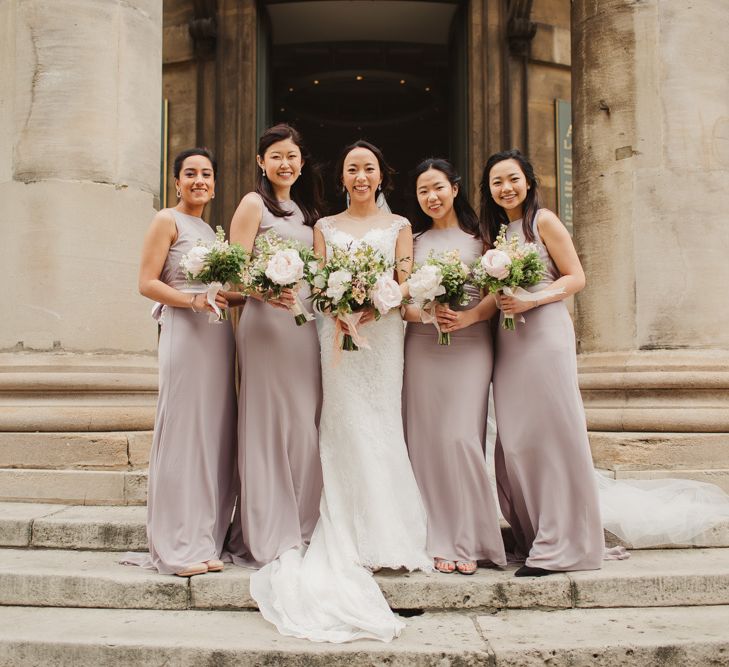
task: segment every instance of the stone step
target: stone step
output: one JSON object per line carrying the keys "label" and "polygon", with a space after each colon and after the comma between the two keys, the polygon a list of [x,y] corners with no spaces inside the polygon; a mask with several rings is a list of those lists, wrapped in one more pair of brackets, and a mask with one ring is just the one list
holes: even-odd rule
{"label": "stone step", "polygon": [[0,664],[27,667],[52,664],[57,667],[128,667],[132,665],[190,667],[213,665],[220,667],[362,667],[381,664],[393,667],[528,667],[548,664],[552,667],[631,665],[637,667],[660,665],[682,667],[726,664],[729,653],[729,607],[693,607],[690,614],[684,608],[636,609],[577,609],[551,612],[511,610],[483,616],[476,613],[429,613],[406,619],[407,625],[400,637],[389,643],[366,640],[342,644],[316,643],[281,635],[256,612],[169,611],[7,607],[0,609]]}
{"label": "stone step", "polygon": [[[383,571],[376,578],[392,608],[404,610],[525,609],[549,609],[717,605],[729,605],[729,549],[697,549],[635,552],[627,561],[606,561],[602,570],[559,574],[543,578],[514,578],[515,565],[503,571],[482,568],[473,576]],[[163,575],[136,567],[119,565],[119,552],[100,552],[10,548],[0,550],[0,605],[160,609],[247,610],[256,606],[249,593],[250,570],[229,565],[223,571],[186,579]]]}
{"label": "stone step", "polygon": [[147,470],[110,471],[90,470],[61,470],[2,468],[0,472],[0,501],[44,503],[60,503],[68,505],[142,505],[146,503],[147,483]]}
{"label": "stone step", "polygon": [[147,466],[152,442],[152,431],[132,431],[128,432],[68,433],[58,432],[46,433],[0,432],[0,468],[63,469],[120,470],[132,468],[142,468]]}
{"label": "stone step", "polygon": [[[146,535],[146,506],[85,506],[8,502],[0,502],[0,547],[5,546],[116,551],[145,550],[147,546]],[[729,547],[729,522],[719,525],[697,537],[684,547]],[[610,546],[618,543],[615,537],[606,532],[606,540]],[[510,532],[507,527],[503,532],[507,544],[510,537]]]}

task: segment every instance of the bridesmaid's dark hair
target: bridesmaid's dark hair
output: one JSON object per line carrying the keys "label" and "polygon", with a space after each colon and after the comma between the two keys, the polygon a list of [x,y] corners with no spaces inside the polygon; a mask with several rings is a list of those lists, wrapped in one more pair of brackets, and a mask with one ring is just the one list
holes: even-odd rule
{"label": "bridesmaid's dark hair", "polygon": [[[310,154],[299,132],[288,124],[280,123],[266,130],[259,139],[258,154],[263,159],[267,150],[275,143],[289,139],[298,147],[301,153],[303,168],[298,178],[291,187],[291,198],[298,206],[304,217],[304,224],[312,227],[323,212],[323,184],[319,166],[314,164]],[[276,199],[271,185],[268,179],[263,177],[262,169],[258,169],[255,190],[261,197],[267,209],[276,217],[287,217],[291,215],[291,211],[284,210]]]}
{"label": "bridesmaid's dark hair", "polygon": [[371,151],[375,156],[378,162],[382,177],[382,182],[381,184],[382,192],[386,195],[394,189],[394,180],[395,170],[387,163],[381,150],[373,144],[363,139],[360,139],[345,147],[338,161],[334,172],[336,187],[339,189],[343,188],[342,175],[345,161],[348,154],[353,150],[357,148],[364,148]]}
{"label": "bridesmaid's dark hair", "polygon": [[210,162],[212,166],[213,176],[216,177],[217,173],[217,162],[212,153],[209,149],[202,147],[197,147],[181,151],[174,159],[173,166],[173,174],[176,179],[179,179],[184,161],[189,157],[198,155],[207,158]]}
{"label": "bridesmaid's dark hair", "polygon": [[534,228],[534,220],[541,206],[538,188],[538,182],[532,165],[526,157],[517,149],[510,149],[493,154],[488,159],[485,165],[480,186],[481,203],[480,208],[480,221],[483,239],[490,245],[494,243],[502,224],[508,224],[509,220],[505,210],[495,202],[490,192],[489,177],[491,169],[500,162],[511,159],[517,162],[523,173],[529,186],[522,210],[522,231],[524,240],[530,243],[535,241]]}
{"label": "bridesmaid's dark hair", "polygon": [[432,218],[423,211],[417,199],[417,181],[420,176],[431,169],[443,173],[451,185],[458,187],[458,191],[454,199],[453,206],[460,229],[480,240],[481,232],[478,216],[468,201],[462,186],[462,179],[451,163],[442,158],[429,158],[422,161],[415,169],[412,176],[413,190],[416,194],[411,216],[413,234],[422,233],[432,228],[433,224]]}

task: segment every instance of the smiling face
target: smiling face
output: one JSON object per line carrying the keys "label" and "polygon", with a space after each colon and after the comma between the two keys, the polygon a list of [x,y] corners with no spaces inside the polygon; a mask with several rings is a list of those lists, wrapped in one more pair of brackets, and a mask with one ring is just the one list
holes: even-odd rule
{"label": "smiling face", "polygon": [[181,199],[188,207],[200,207],[208,203],[214,194],[215,180],[212,164],[206,156],[194,155],[186,158],[181,165],[179,178],[175,179],[176,186],[181,195]]}
{"label": "smiling face", "polygon": [[522,170],[517,161],[513,159],[507,159],[493,165],[489,174],[489,186],[491,195],[496,203],[505,209],[511,220],[521,217],[523,205],[530,187]]}
{"label": "smiling face", "polygon": [[299,176],[304,163],[302,158],[301,149],[290,137],[276,142],[267,148],[263,156],[257,156],[257,161],[260,168],[265,171],[265,175],[274,188],[290,188]]}
{"label": "smiling face", "polygon": [[370,150],[363,147],[356,147],[346,155],[343,165],[342,181],[353,202],[365,202],[369,199],[375,199],[377,187],[382,183],[382,174],[376,155]]}
{"label": "smiling face", "polygon": [[416,185],[416,193],[419,204],[424,213],[435,221],[444,219],[452,213],[454,200],[458,192],[458,185],[452,185],[445,174],[437,169],[431,167],[417,178]]}

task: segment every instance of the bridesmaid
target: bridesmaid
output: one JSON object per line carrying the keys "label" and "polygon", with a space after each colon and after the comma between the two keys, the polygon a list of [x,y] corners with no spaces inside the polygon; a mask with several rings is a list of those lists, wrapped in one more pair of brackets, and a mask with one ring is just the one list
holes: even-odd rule
{"label": "bridesmaid", "polygon": [[[150,461],[147,512],[148,557],[129,557],[124,561],[155,568],[161,573],[188,576],[223,569],[223,563],[219,560],[234,504],[235,494],[234,474],[236,405],[233,367],[234,341],[232,329],[228,321],[210,325],[206,311],[213,310],[206,302],[204,284],[188,284],[179,265],[181,257],[200,241],[211,242],[216,238],[210,226],[201,218],[205,205],[214,197],[216,162],[206,149],[195,148],[181,152],[174,160],[174,174],[179,202],[175,207],[158,211],[144,239],[139,280],[140,293],[158,303],[155,311],[161,324],[159,343],[159,394]],[[228,304],[220,294],[216,303],[222,308]]]}
{"label": "bridesmaid", "polygon": [[[472,301],[466,306],[452,309],[446,305],[438,307],[437,316],[440,329],[451,333],[451,346],[438,345],[435,326],[421,322],[421,311],[415,306],[407,306],[405,317],[408,322],[406,334],[403,398],[406,438],[411,462],[426,507],[428,519],[427,552],[434,560],[435,568],[444,573],[474,574],[478,561],[488,561],[500,567],[507,565],[495,500],[488,477],[485,455],[485,443],[488,399],[493,360],[492,339],[488,320],[498,311],[492,295],[480,300],[479,289],[467,286]],[[413,214],[414,255],[416,263],[422,263],[431,251],[440,252],[458,250],[462,261],[469,264],[482,255],[484,250],[477,217],[461,188],[461,179],[447,160],[430,158],[422,162],[414,172],[418,210]]]}
{"label": "bridesmaid", "polygon": [[509,150],[492,155],[485,165],[481,186],[481,224],[486,243],[493,244],[501,224],[508,225],[507,238],[517,233],[521,242],[534,242],[547,268],[544,279],[528,291],[537,292],[546,288],[563,288],[565,293],[528,302],[501,296],[500,307],[504,314],[525,314],[525,323],[518,323],[515,331],[498,328],[493,384],[497,428],[496,471],[501,510],[513,529],[518,555],[526,560],[515,576],[542,576],[557,572],[600,568],[604,550],[604,537],[583,406],[578,386],[574,328],[563,299],[582,290],[586,278],[568,232],[554,213],[539,207],[538,185],[532,166],[518,150]]}
{"label": "bridesmaid", "polygon": [[[278,300],[255,295],[247,299],[236,334],[240,380],[238,423],[238,469],[241,486],[233,527],[227,547],[235,563],[259,568],[293,547],[308,543],[318,518],[322,479],[318,448],[318,429],[321,404],[321,379],[318,336],[313,322],[298,326],[289,307],[293,302],[293,293],[289,290]],[[259,170],[256,189],[243,197],[232,219],[230,239],[251,251],[257,236],[271,230],[283,238],[296,240],[311,247],[313,243],[313,226],[321,213],[321,178],[296,130],[284,123],[266,130],[260,138],[257,159]],[[302,288],[299,296],[307,309],[308,288]]]}

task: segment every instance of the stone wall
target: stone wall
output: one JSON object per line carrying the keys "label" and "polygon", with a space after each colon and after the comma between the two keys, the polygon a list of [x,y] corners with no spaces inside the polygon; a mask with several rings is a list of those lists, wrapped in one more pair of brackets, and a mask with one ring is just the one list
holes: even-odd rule
{"label": "stone wall", "polygon": [[4,34],[0,44],[0,218],[7,250],[0,265],[0,283],[10,288],[14,314],[0,326],[0,349],[151,351],[155,346],[155,329],[148,316],[148,307],[136,290],[140,244],[153,213],[159,187],[160,49],[161,3],[151,0],[80,0],[52,3],[35,0],[6,0],[0,3],[0,21]]}

